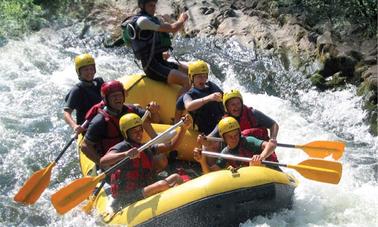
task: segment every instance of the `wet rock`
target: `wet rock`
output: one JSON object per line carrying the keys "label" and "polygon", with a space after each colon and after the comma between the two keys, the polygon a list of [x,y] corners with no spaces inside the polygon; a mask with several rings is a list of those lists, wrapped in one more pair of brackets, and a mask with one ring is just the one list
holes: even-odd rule
{"label": "wet rock", "polygon": [[[305,69],[308,62],[318,61],[321,66],[311,71],[318,70],[310,79],[313,84],[322,90],[341,86],[346,82],[358,85],[362,83],[358,90],[363,90],[362,94],[371,99],[375,98],[368,93],[377,87],[377,39],[362,40],[352,34],[352,29],[359,29],[357,25],[346,31],[333,30],[336,24],[320,22],[321,18],[310,16],[300,12],[298,14],[288,13],[296,6],[281,7],[278,1],[270,0],[266,1],[254,0],[219,0],[215,1],[179,0],[158,0],[157,15],[169,15],[170,20],[175,20],[184,7],[188,10],[189,19],[185,25],[185,31],[181,34],[186,37],[202,36],[200,37],[214,36],[221,39],[234,38],[247,47],[263,50],[274,53],[283,53],[281,57],[286,68],[294,67],[299,70]],[[94,7],[86,20],[92,29],[94,25],[102,26],[104,30],[109,31],[111,35],[107,35],[103,44],[110,47],[121,44],[119,23],[127,13],[136,13],[136,0],[119,0],[99,6]],[[86,33],[84,28],[81,37]]]}

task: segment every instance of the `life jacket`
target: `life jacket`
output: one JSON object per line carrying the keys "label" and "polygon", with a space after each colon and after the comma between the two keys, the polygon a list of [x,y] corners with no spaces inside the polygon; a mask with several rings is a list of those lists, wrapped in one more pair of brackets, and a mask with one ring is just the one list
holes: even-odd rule
{"label": "life jacket", "polygon": [[[146,150],[140,153],[139,158],[131,159],[117,170],[111,174],[111,191],[114,198],[118,197],[119,193],[127,193],[146,186],[150,184],[154,181],[154,174],[152,166],[152,152]],[[126,148],[137,147],[129,143],[124,141]]]}
{"label": "life jacket", "polygon": [[172,45],[171,40],[169,33],[164,32],[160,32],[149,30],[143,30],[137,26],[137,22],[138,18],[142,16],[146,17],[150,20],[157,24],[161,24],[158,18],[150,15],[143,11],[140,11],[137,15],[126,18],[123,22],[121,26],[123,29],[123,36],[124,42],[132,47],[135,57],[140,60],[142,59],[148,59],[150,55],[153,55],[167,51],[172,48],[171,45]]}
{"label": "life jacket", "polygon": [[[221,102],[212,101],[207,103],[200,108],[196,110],[189,112],[193,119],[193,123],[197,125],[198,129],[201,133],[209,134],[214,128],[222,118],[224,114],[224,108]],[[193,87],[186,93],[194,100],[202,98],[216,92],[223,92],[213,83],[209,81],[206,84],[208,87],[202,90]]]}
{"label": "life jacket", "polygon": [[[268,131],[266,128],[258,127],[256,126],[258,125],[255,117],[253,113],[253,109],[254,108],[243,105],[242,113],[239,119],[239,123],[241,131],[242,136],[246,137],[248,136],[252,136],[265,141],[269,141]],[[278,162],[277,154],[274,152],[265,160],[276,162]]]}
{"label": "life jacket", "polygon": [[[104,110],[105,104],[102,100],[101,102],[95,105],[87,112],[86,116],[86,120],[92,120],[97,114],[98,113],[103,115],[106,123],[106,137],[101,140],[97,147],[97,151],[100,156],[100,157],[104,156],[109,149],[116,144],[122,141],[123,137],[119,128],[119,117],[114,116],[110,114],[106,111]],[[126,112],[129,113],[135,113],[133,105],[125,105],[124,108],[126,108]]]}
{"label": "life jacket", "polygon": [[268,132],[267,128],[257,127],[257,122],[255,116],[254,116],[252,107],[248,107],[244,105],[243,104],[243,108],[242,113],[240,117],[239,123],[241,130],[243,136],[253,136],[259,139],[267,141],[269,140]]}

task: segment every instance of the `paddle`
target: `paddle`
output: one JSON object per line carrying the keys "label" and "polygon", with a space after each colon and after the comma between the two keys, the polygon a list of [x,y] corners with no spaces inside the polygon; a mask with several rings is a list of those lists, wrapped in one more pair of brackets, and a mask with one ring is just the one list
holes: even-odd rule
{"label": "paddle", "polygon": [[[117,169],[122,165],[129,160],[129,157],[126,157],[120,161],[116,164],[108,169],[106,171],[95,177],[87,176],[76,180],[67,185],[52,195],[51,200],[53,205],[59,214],[64,214],[79,204],[84,200],[89,197],[96,185],[108,175]],[[175,129],[183,124],[183,119],[177,123],[139,148],[138,147],[138,151],[140,152],[152,145],[160,142],[166,139],[165,137],[170,135]]]}
{"label": "paddle", "polygon": [[[275,162],[265,161],[261,161],[261,163],[269,165],[278,166],[294,169],[300,173],[304,177],[316,181],[334,184],[338,184],[340,180],[342,173],[342,167],[341,163],[337,162],[323,160],[317,159],[308,159],[301,162],[296,165],[292,164],[284,164]],[[206,151],[202,151],[202,154],[211,157],[221,158],[239,161],[246,162],[250,162],[251,158],[237,156],[229,154],[223,154],[214,152]]]}
{"label": "paddle", "polygon": [[[52,169],[56,164],[68,148],[77,137],[75,133],[67,143],[54,161],[52,162],[46,167],[36,172],[27,180],[14,197],[14,201],[30,205],[35,203],[49,184],[51,176]],[[85,128],[89,122],[85,121],[81,126],[81,127]]]}
{"label": "paddle", "polygon": [[[341,142],[337,141],[315,141],[302,145],[298,145],[286,144],[278,143],[277,146],[291,148],[296,148],[301,149],[305,152],[311,157],[318,158],[324,158],[330,155],[332,155],[333,160],[339,160],[342,156],[344,152],[345,144]],[[223,140],[222,138],[214,137],[206,137],[207,139],[211,141],[222,142]]]}
{"label": "paddle", "polygon": [[[97,196],[100,192],[105,183],[105,181],[102,181],[99,187],[97,187],[93,194],[93,195],[90,196],[88,200],[88,203],[82,207],[82,210],[87,213],[88,213],[92,210],[94,202],[97,197]],[[144,122],[147,118],[151,116],[151,114],[149,110],[146,110],[144,115],[142,116],[141,121]]]}

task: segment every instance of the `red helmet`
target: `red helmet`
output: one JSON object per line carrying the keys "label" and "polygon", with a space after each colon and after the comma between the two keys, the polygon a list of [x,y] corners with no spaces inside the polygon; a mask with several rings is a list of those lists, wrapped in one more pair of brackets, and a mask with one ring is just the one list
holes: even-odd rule
{"label": "red helmet", "polygon": [[113,80],[102,84],[101,89],[101,95],[105,103],[106,105],[107,103],[107,98],[110,94],[115,92],[120,91],[125,95],[124,90],[122,83],[116,80]]}

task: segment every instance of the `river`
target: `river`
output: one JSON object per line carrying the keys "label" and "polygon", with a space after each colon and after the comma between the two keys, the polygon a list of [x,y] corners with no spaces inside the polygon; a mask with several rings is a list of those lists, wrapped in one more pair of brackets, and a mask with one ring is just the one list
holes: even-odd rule
{"label": "river", "polygon": [[[368,134],[368,127],[364,122],[365,112],[361,110],[362,100],[355,95],[357,87],[349,86],[343,90],[319,92],[310,86],[304,75],[287,66],[280,58],[272,54],[263,54],[243,48],[233,40],[223,41],[212,39],[189,39],[177,38],[174,44],[176,48],[174,52],[180,60],[189,61],[202,59],[210,63],[212,72],[210,79],[220,84],[224,90],[235,88],[241,89],[246,104],[262,111],[277,121],[280,127],[278,139],[281,143],[303,144],[316,140],[341,140],[346,142],[345,154],[341,160],[343,167],[343,177],[338,185],[325,184],[305,179],[293,170],[286,170],[295,175],[301,182],[295,192],[293,208],[274,213],[270,216],[253,217],[240,225],[244,227],[254,226],[377,226],[378,194],[378,174],[377,153],[378,139]],[[35,172],[53,161],[70,138],[72,132],[63,119],[64,96],[77,81],[73,63],[74,56],[88,51],[95,56],[97,65],[97,74],[106,80],[115,79],[123,75],[141,72],[135,64],[130,50],[123,47],[108,49],[100,45],[104,35],[91,30],[82,39],[78,39],[82,24],[75,24],[70,26],[44,29],[17,40],[10,39],[0,47],[0,226],[76,226],[103,225],[96,215],[88,216],[77,209],[61,217],[57,214],[50,201],[50,196],[59,188],[80,177],[77,152],[72,144],[54,169],[49,187],[34,206],[24,206],[13,201],[13,196],[28,178]],[[300,150],[278,148],[277,153],[281,162],[295,164],[307,158],[306,154]],[[310,65],[307,70],[313,70]]]}

